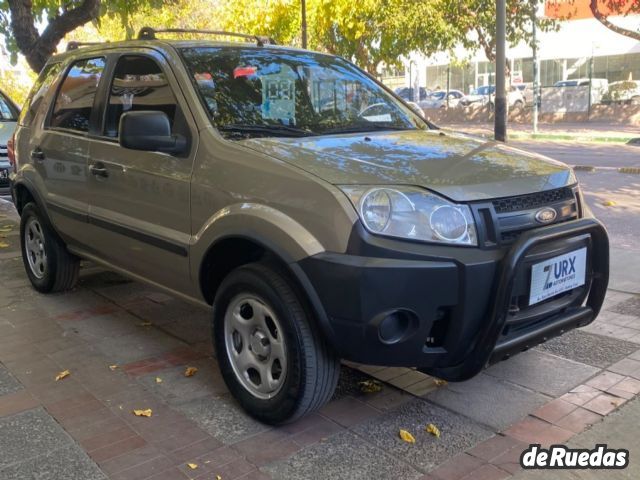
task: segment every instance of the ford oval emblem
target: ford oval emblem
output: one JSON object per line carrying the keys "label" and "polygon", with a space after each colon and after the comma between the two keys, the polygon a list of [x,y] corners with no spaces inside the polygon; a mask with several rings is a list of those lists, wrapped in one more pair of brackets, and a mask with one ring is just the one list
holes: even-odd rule
{"label": "ford oval emblem", "polygon": [[535,218],[539,223],[546,224],[553,222],[557,218],[557,213],[555,209],[548,207],[536,211]]}

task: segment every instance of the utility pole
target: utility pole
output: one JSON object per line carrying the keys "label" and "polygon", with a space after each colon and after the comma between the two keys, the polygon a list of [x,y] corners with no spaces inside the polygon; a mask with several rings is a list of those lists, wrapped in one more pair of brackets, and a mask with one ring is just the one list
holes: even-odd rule
{"label": "utility pole", "polygon": [[538,133],[538,108],[540,104],[540,68],[538,56],[537,31],[537,0],[532,0],[531,4],[532,6],[532,36],[533,70],[533,109],[532,113],[533,129],[533,134]]}
{"label": "utility pole", "polygon": [[505,142],[507,137],[506,133],[507,115],[507,104],[505,82],[506,54],[506,0],[496,0],[496,68],[495,117],[494,134],[495,140]]}
{"label": "utility pole", "polygon": [[447,66],[447,78],[446,97],[446,102],[447,110],[449,107],[449,100],[450,80],[451,77],[450,72],[450,62]]}
{"label": "utility pole", "polygon": [[307,29],[306,6],[306,0],[301,0],[301,24],[302,44],[302,48],[307,50]]}

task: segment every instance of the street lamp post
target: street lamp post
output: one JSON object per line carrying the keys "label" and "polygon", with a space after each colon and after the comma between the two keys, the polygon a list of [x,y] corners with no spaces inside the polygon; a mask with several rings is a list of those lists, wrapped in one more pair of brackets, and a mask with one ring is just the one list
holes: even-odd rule
{"label": "street lamp post", "polygon": [[505,82],[506,52],[506,0],[496,0],[496,68],[495,117],[494,134],[495,140],[506,142],[507,104]]}
{"label": "street lamp post", "polygon": [[538,56],[537,33],[537,0],[532,0],[531,4],[532,6],[532,42],[533,64],[533,109],[532,113],[533,127],[533,133],[538,133],[538,108],[540,100],[540,94],[539,90],[540,86],[540,72]]}
{"label": "street lamp post", "polygon": [[306,7],[306,0],[301,0],[301,28],[302,44],[302,48],[305,49],[307,48],[307,30]]}

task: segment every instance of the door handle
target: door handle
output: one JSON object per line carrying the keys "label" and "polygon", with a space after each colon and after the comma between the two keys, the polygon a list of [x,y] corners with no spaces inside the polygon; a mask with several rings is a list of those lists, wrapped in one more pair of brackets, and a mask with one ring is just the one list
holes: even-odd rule
{"label": "door handle", "polygon": [[45,153],[38,147],[31,152],[31,158],[37,162],[41,162],[45,160],[46,158]]}
{"label": "door handle", "polygon": [[110,175],[109,174],[108,170],[103,166],[105,165],[98,163],[90,166],[89,169],[90,173],[97,177],[106,178]]}

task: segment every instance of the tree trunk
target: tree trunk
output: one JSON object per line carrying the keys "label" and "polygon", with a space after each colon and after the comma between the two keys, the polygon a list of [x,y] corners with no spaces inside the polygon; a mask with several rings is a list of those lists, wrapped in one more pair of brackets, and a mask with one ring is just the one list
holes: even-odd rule
{"label": "tree trunk", "polygon": [[78,7],[64,11],[49,20],[47,27],[40,35],[35,25],[35,19],[32,9],[33,5],[31,0],[8,0],[9,8],[11,15],[11,27],[18,49],[25,57],[30,67],[37,73],[43,68],[49,58],[56,50],[58,44],[66,34],[87,23],[98,18],[100,11],[100,0],[84,0]]}
{"label": "tree trunk", "polygon": [[609,21],[607,16],[603,15],[598,9],[598,0],[590,0],[590,8],[593,15],[599,22],[609,29],[621,35],[640,41],[640,33],[635,31],[626,29],[614,24]]}

